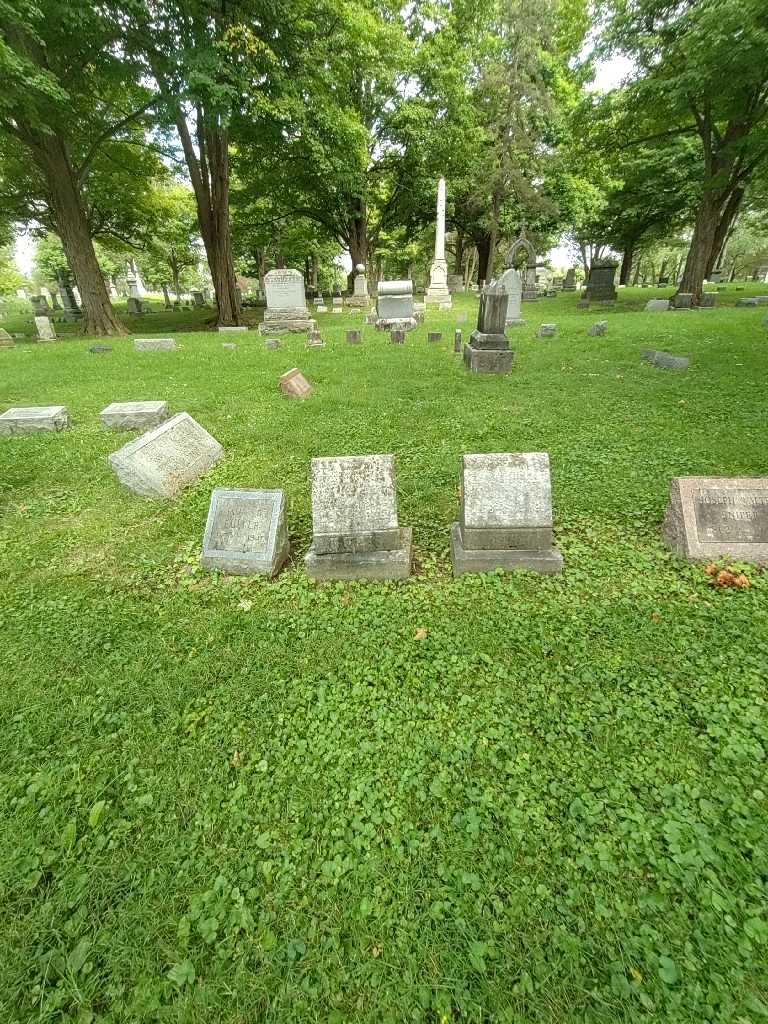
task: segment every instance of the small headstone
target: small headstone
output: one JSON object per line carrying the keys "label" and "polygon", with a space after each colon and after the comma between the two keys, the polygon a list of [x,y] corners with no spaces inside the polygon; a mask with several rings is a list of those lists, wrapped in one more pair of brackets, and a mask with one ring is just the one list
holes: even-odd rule
{"label": "small headstone", "polygon": [[219,325],[217,329],[219,333],[242,333],[248,331],[248,325]]}
{"label": "small headstone", "polygon": [[754,307],[758,305],[757,298],[751,297],[744,297],[737,300],[735,305],[738,307]]}
{"label": "small headstone", "polygon": [[36,326],[38,337],[40,341],[55,341],[57,338],[55,329],[50,319],[46,316],[35,316],[34,321]]}
{"label": "small headstone", "polygon": [[590,306],[590,300],[585,298],[581,299],[577,302],[577,310],[589,310]]}
{"label": "small headstone", "polygon": [[405,343],[406,332],[402,330],[392,330],[390,333],[390,343],[395,344],[401,344],[401,345]]}
{"label": "small headstone", "polygon": [[319,331],[311,331],[307,341],[307,347],[325,347],[325,343]]}
{"label": "small headstone", "polygon": [[127,309],[127,313],[133,315],[140,315],[144,313],[142,301],[138,297],[129,296],[126,301]]}
{"label": "small headstone", "polygon": [[427,339],[428,343],[436,343],[441,342],[442,338],[442,332],[428,332],[428,336]]}
{"label": "small headstone", "polygon": [[237,344],[233,342],[224,342],[221,347],[226,350],[233,350],[237,349]]}
{"label": "small headstone", "polygon": [[693,305],[693,295],[690,293],[678,293],[672,297],[671,304],[671,308],[676,310],[681,309],[692,309]]}
{"label": "small headstone", "polygon": [[700,308],[713,308],[716,306],[717,292],[703,292],[700,301]]}
{"label": "small headstone", "polygon": [[376,325],[378,330],[413,330],[417,325],[417,320],[413,297],[413,283],[410,279],[396,281],[379,281],[377,292],[377,320]]}
{"label": "small headstone", "polygon": [[668,311],[670,307],[670,301],[667,299],[651,299],[646,304],[644,308],[646,312],[664,311]]}
{"label": "small headstone", "polygon": [[768,477],[721,478],[717,477],[678,477],[671,480],[669,503],[663,526],[663,537],[670,548],[688,560],[731,558],[759,564],[768,564]]}
{"label": "small headstone", "polygon": [[608,321],[603,320],[597,322],[590,327],[588,331],[588,336],[606,336]]}
{"label": "small headstone", "polygon": [[265,340],[265,349],[270,351],[277,350],[281,348],[281,340],[275,338]]}
{"label": "small headstone", "polygon": [[541,324],[537,332],[537,337],[541,338],[548,337],[555,337],[557,324]]}
{"label": "small headstone", "polygon": [[332,299],[332,307],[331,312],[334,314],[338,314],[343,313],[343,298],[340,296],[334,296]]}
{"label": "small headstone", "polygon": [[312,458],[312,497],[313,543],[305,559],[307,574],[314,579],[405,579],[410,574],[411,530],[398,527],[395,480],[395,460],[393,455],[368,455],[333,458]]}
{"label": "small headstone", "polygon": [[456,329],[454,333],[454,339],[453,354],[462,354],[462,329]]}
{"label": "small headstone", "polygon": [[162,422],[168,418],[169,408],[167,401],[139,401],[137,402],[114,402],[103,409],[100,414],[100,420],[103,426],[112,429],[123,430],[140,429],[145,430]]}
{"label": "small headstone", "polygon": [[451,532],[451,552],[455,576],[469,572],[522,569],[543,573],[560,573],[563,563],[562,556],[553,545],[553,525],[549,457],[547,453],[529,453],[472,454],[463,456],[460,498],[459,521],[453,524]]}
{"label": "small headstone", "polygon": [[0,435],[10,435],[43,432],[57,432],[67,429],[70,424],[68,411],[64,405],[41,407],[13,407],[7,410],[0,417]]}
{"label": "small headstone", "polygon": [[282,375],[279,380],[280,389],[284,396],[289,398],[302,399],[310,397],[313,391],[312,387],[299,369],[294,367]]}
{"label": "small headstone", "polygon": [[360,330],[347,330],[346,333],[346,342],[349,344],[357,345],[362,343],[362,334]]}
{"label": "small headstone", "polygon": [[133,344],[135,351],[169,351],[176,350],[177,346],[175,340],[170,338],[135,338]]}
{"label": "small headstone", "polygon": [[176,415],[129,443],[107,458],[122,484],[137,494],[151,498],[172,498],[212,468],[223,456],[222,445],[187,413],[183,412]]}
{"label": "small headstone", "polygon": [[642,359],[657,367],[662,368],[678,370],[685,370],[689,368],[690,362],[690,358],[678,356],[662,351],[650,350],[644,350],[641,354]]}
{"label": "small headstone", "polygon": [[204,308],[206,305],[205,297],[202,291],[194,291],[191,293],[195,308]]}
{"label": "small headstone", "polygon": [[247,490],[216,488],[212,494],[202,546],[201,565],[205,568],[238,575],[263,575],[274,576],[289,557],[290,549],[285,512],[285,499],[283,490]]}
{"label": "small headstone", "polygon": [[89,353],[98,354],[102,354],[114,351],[111,346],[98,344],[92,346],[88,348]]}

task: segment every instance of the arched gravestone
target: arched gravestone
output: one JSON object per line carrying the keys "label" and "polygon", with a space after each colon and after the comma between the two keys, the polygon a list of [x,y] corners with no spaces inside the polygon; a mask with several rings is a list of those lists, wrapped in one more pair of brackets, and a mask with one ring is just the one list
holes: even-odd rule
{"label": "arched gravestone", "polygon": [[527,238],[525,224],[523,224],[520,235],[509,250],[505,259],[505,269],[517,269],[521,252],[526,253],[526,263],[523,272],[522,300],[531,301],[538,298],[538,293],[536,285],[536,272],[537,264],[535,251],[531,243]]}
{"label": "arched gravestone", "polygon": [[520,273],[515,268],[508,268],[500,277],[498,283],[508,293],[508,302],[506,318],[506,325],[518,326],[526,322],[521,318],[522,280]]}

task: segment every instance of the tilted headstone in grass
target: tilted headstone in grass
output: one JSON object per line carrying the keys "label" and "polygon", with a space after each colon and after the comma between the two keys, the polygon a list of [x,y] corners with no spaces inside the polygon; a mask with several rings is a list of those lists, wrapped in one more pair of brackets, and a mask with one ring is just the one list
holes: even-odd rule
{"label": "tilted headstone in grass", "polygon": [[603,320],[597,322],[590,327],[588,331],[588,336],[605,336],[607,332],[608,321]]}
{"label": "tilted headstone in grass", "polygon": [[311,465],[312,488],[313,543],[305,559],[306,570],[313,579],[405,579],[410,573],[411,547],[411,529],[399,527],[397,511],[395,477],[395,459],[393,455],[366,455],[331,458],[314,458]]}
{"label": "tilted headstone in grass", "polygon": [[69,413],[65,406],[58,405],[39,407],[13,407],[5,411],[0,417],[0,435],[8,435],[44,432],[58,432],[66,429],[70,426]]}
{"label": "tilted headstone in grass", "polygon": [[313,393],[313,389],[311,385],[298,368],[294,367],[282,375],[279,380],[280,389],[284,396],[289,398],[302,399],[310,397]]}
{"label": "tilted headstone in grass", "polygon": [[0,327],[0,347],[13,347],[15,343],[13,337],[4,329]]}
{"label": "tilted headstone in grass", "polygon": [[649,350],[644,350],[641,354],[641,358],[655,366],[660,368],[678,370],[688,370],[691,360],[687,357],[677,356],[663,351]]}
{"label": "tilted headstone in grass", "polygon": [[507,303],[508,296],[506,290],[500,282],[495,282],[481,291],[477,329],[473,331],[468,342],[464,348],[464,365],[471,373],[486,374],[504,374],[511,370],[514,357],[505,334]]}
{"label": "tilted headstone in grass", "polygon": [[667,299],[651,299],[646,304],[644,308],[646,312],[668,311],[670,307],[670,301]]}
{"label": "tilted headstone in grass", "polygon": [[670,548],[689,560],[730,558],[762,564],[768,563],[768,477],[721,478],[717,477],[678,477],[671,480],[669,502],[663,526],[663,537]]}
{"label": "tilted headstone in grass", "polygon": [[141,436],[109,456],[109,462],[122,483],[137,494],[151,498],[172,498],[212,468],[224,456],[221,444],[187,413],[179,413]]}
{"label": "tilted headstone in grass", "polygon": [[537,332],[537,337],[541,338],[548,337],[554,337],[556,334],[557,324],[541,324]]}
{"label": "tilted headstone in grass", "polygon": [[171,351],[176,350],[177,346],[175,340],[171,338],[135,338],[133,344],[135,351]]}
{"label": "tilted headstone in grass", "polygon": [[113,402],[102,410],[100,414],[100,420],[103,426],[118,430],[141,429],[145,430],[159,424],[169,417],[169,404],[165,401],[132,401],[130,402]]}
{"label": "tilted headstone in grass", "polygon": [[468,572],[485,572],[497,569],[523,569],[543,573],[556,573],[562,570],[562,556],[554,546],[549,457],[546,452],[526,453],[470,454],[463,456],[460,496],[459,519],[451,528],[451,552],[455,576]]}
{"label": "tilted headstone in grass", "polygon": [[56,332],[52,322],[47,316],[35,316],[34,320],[37,331],[38,337],[40,341],[53,341],[57,340]]}
{"label": "tilted headstone in grass", "polygon": [[205,568],[238,575],[263,575],[274,576],[289,557],[290,549],[285,512],[285,499],[283,490],[251,490],[216,488],[212,494],[202,547],[201,564]]}

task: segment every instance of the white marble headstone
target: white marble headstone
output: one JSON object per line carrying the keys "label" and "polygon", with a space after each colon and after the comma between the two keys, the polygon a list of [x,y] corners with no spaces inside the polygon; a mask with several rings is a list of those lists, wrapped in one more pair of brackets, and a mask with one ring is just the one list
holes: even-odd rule
{"label": "white marble headstone", "polygon": [[306,309],[303,275],[296,269],[275,269],[265,274],[265,283],[267,308],[271,310],[285,310]]}
{"label": "white marble headstone", "polygon": [[498,529],[552,527],[552,513],[549,456],[543,452],[529,453],[467,454],[463,458],[461,517],[463,526],[478,529]]}

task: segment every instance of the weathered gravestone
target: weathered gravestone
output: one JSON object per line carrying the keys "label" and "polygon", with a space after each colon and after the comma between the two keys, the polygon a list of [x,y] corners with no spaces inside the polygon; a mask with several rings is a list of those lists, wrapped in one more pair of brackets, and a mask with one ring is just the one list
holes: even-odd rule
{"label": "weathered gravestone", "polygon": [[459,293],[463,293],[465,290],[464,279],[463,274],[453,274],[449,273],[447,276],[447,283],[450,294]]}
{"label": "weathered gravestone", "polygon": [[53,341],[57,340],[55,329],[50,319],[46,316],[35,316],[34,320],[37,331],[39,341]]}
{"label": "weathered gravestone", "polygon": [[758,305],[757,299],[752,297],[747,297],[743,298],[739,298],[735,304],[738,307],[754,307]]}
{"label": "weathered gravestone", "polygon": [[456,329],[454,333],[454,337],[453,354],[462,354],[462,329]]}
{"label": "weathered gravestone", "polygon": [[194,291],[191,293],[195,308],[205,308],[206,304],[204,293],[200,291]]}
{"label": "weathered gravestone", "polygon": [[63,314],[66,321],[74,321],[82,318],[82,312],[79,307],[77,302],[72,284],[71,274],[68,269],[58,269],[56,274],[63,305]]}
{"label": "weathered gravestone", "polygon": [[325,343],[319,331],[314,330],[309,333],[307,343],[307,347],[325,347]]}
{"label": "weathered gravestone", "polygon": [[430,270],[430,282],[425,294],[425,303],[438,304],[440,309],[451,309],[451,295],[448,285],[448,273],[445,253],[446,180],[441,177],[438,182],[436,224],[436,230],[434,256]]}
{"label": "weathered gravestone", "polygon": [[339,314],[343,313],[343,296],[332,296],[332,307],[331,312],[334,314]]}
{"label": "weathered gravestone", "polygon": [[306,304],[303,275],[296,269],[275,269],[265,275],[266,305],[263,322],[259,326],[259,330],[262,334],[309,331],[315,326],[315,322],[309,318]]}
{"label": "weathered gravestone", "polygon": [[68,411],[64,405],[41,407],[13,407],[9,409],[0,416],[0,435],[10,435],[43,432],[57,432],[67,429],[70,424]]}
{"label": "weathered gravestone", "polygon": [[594,260],[591,266],[584,296],[588,300],[603,301],[614,301],[617,297],[617,291],[615,287],[615,277],[618,264],[611,260]]}
{"label": "weathered gravestone", "polygon": [[676,310],[693,308],[693,294],[689,293],[678,293],[672,297],[671,304],[671,308]]}
{"label": "weathered gravestone", "polygon": [[128,314],[135,315],[140,315],[144,313],[143,305],[141,299],[131,296],[129,296],[126,301],[126,310]]}
{"label": "weathered gravestone", "polygon": [[310,397],[313,392],[313,388],[298,368],[294,367],[282,375],[279,380],[279,386],[281,391],[285,397],[297,399],[302,399]]}
{"label": "weathered gravestone", "polygon": [[346,340],[347,344],[357,345],[362,343],[362,334],[360,330],[347,330],[346,333]]}
{"label": "weathered gravestone", "polygon": [[761,295],[756,297],[757,305],[768,305],[768,295]]}
{"label": "weathered gravestone", "polygon": [[265,342],[265,349],[270,351],[277,350],[281,348],[281,341],[276,338],[271,339],[267,339]]}
{"label": "weathered gravestone", "polygon": [[415,315],[413,297],[413,284],[411,280],[402,280],[398,281],[379,281],[377,296],[377,315],[376,327],[380,330],[412,330],[418,325]]}
{"label": "weathered gravestone", "polygon": [[506,320],[506,326],[523,326],[525,322],[521,315],[521,308],[523,287],[522,276],[515,268],[508,268],[499,279],[498,284],[506,290],[508,297]]}
{"label": "weathered gravestone", "polygon": [[411,529],[398,527],[395,480],[395,459],[393,455],[367,455],[332,458],[316,458],[312,460],[312,495],[313,543],[304,561],[308,575],[315,579],[405,579],[410,573],[411,549]]}
{"label": "weathered gravestone", "polygon": [[607,332],[608,320],[601,320],[591,326],[588,331],[588,336],[605,336]]}
{"label": "weathered gravestone", "polygon": [[122,483],[137,494],[151,498],[172,498],[212,468],[223,456],[223,449],[219,442],[187,413],[179,413],[109,456],[109,462]]}
{"label": "weathered gravestone", "polygon": [[226,350],[237,350],[237,344],[233,342],[222,342],[222,348]]}
{"label": "weathered gravestone", "polygon": [[566,273],[562,287],[563,291],[576,291],[576,273],[575,268],[569,268]]}
{"label": "weathered gravestone", "polygon": [[455,576],[467,572],[485,572],[497,569],[523,569],[544,573],[556,573],[562,570],[562,556],[553,544],[553,524],[549,457],[547,453],[528,453],[469,454],[463,456],[459,519],[451,528],[451,552]]}
{"label": "weathered gravestone", "polygon": [[703,292],[700,301],[700,308],[713,308],[716,306],[717,292]]}
{"label": "weathered gravestone", "polygon": [[353,294],[347,301],[348,306],[352,307],[367,308],[369,304],[369,300],[365,270],[365,264],[358,264],[355,268],[355,273],[353,285]]}
{"label": "weathered gravestone", "polygon": [[286,521],[284,492],[280,490],[248,490],[217,488],[212,494],[203,541],[201,564],[204,568],[239,575],[275,575],[289,557],[290,549]]}
{"label": "weathered gravestone", "polygon": [[537,332],[537,337],[541,338],[548,337],[555,337],[557,326],[556,324],[541,324]]}
{"label": "weathered gravestone", "polygon": [[35,316],[46,317],[50,308],[46,296],[42,295],[32,295],[29,300]]}
{"label": "weathered gravestone", "polygon": [[768,477],[721,478],[717,477],[678,477],[671,480],[669,502],[663,526],[663,538],[671,549],[689,560],[730,558],[768,565]]}
{"label": "weathered gravestone", "polygon": [[171,351],[177,348],[175,340],[171,338],[135,338],[133,344],[135,351]]}
{"label": "weathered gravestone", "polygon": [[644,350],[641,354],[641,358],[655,366],[661,368],[677,370],[688,370],[691,360],[687,357],[677,356],[663,351],[649,350]]}
{"label": "weathered gravestone", "polygon": [[120,430],[137,429],[147,429],[157,425],[167,419],[169,414],[169,404],[165,401],[138,401],[134,402],[113,402],[101,411],[100,418],[102,425],[108,428]]}
{"label": "weathered gravestone", "polygon": [[427,339],[428,343],[437,343],[441,342],[442,338],[442,332],[428,332]]}
{"label": "weathered gravestone", "polygon": [[218,333],[243,333],[248,331],[248,325],[219,325],[217,329]]}
{"label": "weathered gravestone", "polygon": [[583,311],[588,311],[590,308],[590,303],[589,299],[585,298],[581,299],[577,302],[577,309]]}
{"label": "weathered gravestone", "polygon": [[511,370],[514,357],[505,334],[507,303],[507,292],[499,282],[495,282],[481,291],[477,330],[472,332],[469,342],[464,346],[464,365],[471,373],[484,373],[503,374]]}
{"label": "weathered gravestone", "polygon": [[107,345],[97,344],[89,347],[88,352],[94,354],[105,354],[113,351],[112,347]]}
{"label": "weathered gravestone", "polygon": [[406,333],[402,330],[392,330],[390,333],[390,344],[399,344],[401,345],[405,343]]}
{"label": "weathered gravestone", "polygon": [[646,312],[667,311],[670,309],[670,301],[667,299],[652,299],[647,302],[644,308]]}

